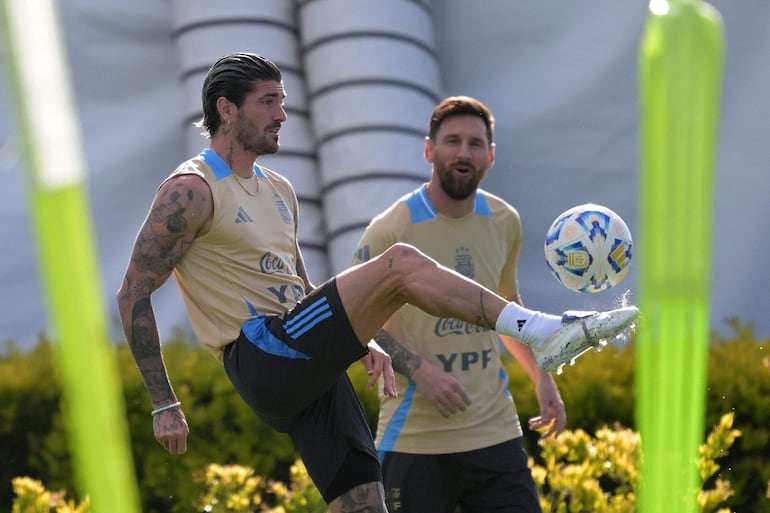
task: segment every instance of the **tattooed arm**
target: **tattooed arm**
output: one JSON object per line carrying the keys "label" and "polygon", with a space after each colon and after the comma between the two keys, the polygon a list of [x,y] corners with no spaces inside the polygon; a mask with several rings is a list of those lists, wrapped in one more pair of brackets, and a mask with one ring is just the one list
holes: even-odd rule
{"label": "tattooed arm", "polygon": [[411,379],[415,371],[420,368],[422,361],[422,357],[401,344],[385,330],[381,329],[374,337],[374,339],[384,351],[388,353],[391,357],[394,370],[399,373]]}
{"label": "tattooed arm", "polygon": [[436,409],[442,416],[446,417],[463,410],[470,404],[470,399],[465,388],[454,375],[446,371],[438,365],[416,353],[397,341],[392,335],[382,328],[373,338],[381,348],[391,356],[393,369],[416,383],[419,391],[430,400]]}
{"label": "tattooed arm", "polygon": [[[174,404],[177,400],[169,379],[162,355],[157,325],[151,301],[151,294],[166,282],[174,268],[186,253],[194,239],[208,230],[213,213],[213,202],[210,190],[204,180],[194,175],[182,175],[166,181],[158,191],[145,221],[138,233],[122,285],[117,295],[119,310],[125,336],[152,402],[153,409]],[[187,426],[185,418],[180,408],[172,408],[156,415],[153,422],[156,439],[171,453],[183,453],[186,449]]]}
{"label": "tattooed arm", "polygon": [[296,247],[297,261],[296,268],[297,274],[303,281],[306,293],[310,293],[315,287],[310,280],[309,275],[305,266],[304,259],[299,246],[299,242],[297,239],[296,243]]}

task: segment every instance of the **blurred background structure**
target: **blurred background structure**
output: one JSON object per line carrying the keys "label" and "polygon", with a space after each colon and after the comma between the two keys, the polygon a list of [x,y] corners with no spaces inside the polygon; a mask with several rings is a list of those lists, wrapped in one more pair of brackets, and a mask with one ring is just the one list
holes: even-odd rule
{"label": "blurred background structure", "polygon": [[[514,204],[523,219],[525,241],[520,268],[520,289],[528,307],[554,312],[570,308],[590,309],[611,306],[629,289],[632,303],[640,270],[636,261],[622,286],[596,295],[577,295],[555,282],[546,268],[542,247],[545,230],[559,213],[582,202],[602,203],[622,216],[634,234],[637,228],[638,144],[637,64],[639,44],[647,13],[645,3],[590,0],[581,3],[448,0],[235,0],[224,3],[183,0],[156,1],[79,0],[60,3],[89,168],[88,185],[103,276],[115,339],[121,338],[114,301],[136,233],[158,184],[180,163],[208,145],[192,123],[200,117],[200,86],[208,66],[229,51],[254,51],[275,60],[284,73],[289,118],[282,131],[280,153],[258,161],[292,179],[300,199],[300,238],[312,280],[317,283],[347,266],[361,231],[372,216],[428,178],[430,170],[421,153],[432,106],[445,95],[466,94],[482,99],[496,114],[497,162],[483,186]],[[753,323],[759,338],[770,335],[770,241],[764,224],[770,217],[770,95],[770,2],[713,0],[725,23],[726,55],[715,194],[711,327],[720,330],[732,316]],[[23,164],[13,126],[4,67],[0,66],[0,239],[0,341],[13,340],[25,348],[49,332],[32,234]],[[188,328],[183,306],[173,279],[155,295],[154,304],[163,337],[176,327]]]}

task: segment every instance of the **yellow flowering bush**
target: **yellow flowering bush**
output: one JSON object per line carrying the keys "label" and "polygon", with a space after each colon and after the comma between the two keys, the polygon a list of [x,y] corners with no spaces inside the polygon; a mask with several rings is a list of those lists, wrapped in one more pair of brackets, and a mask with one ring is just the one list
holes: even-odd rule
{"label": "yellow flowering bush", "polygon": [[[641,441],[638,433],[617,425],[611,429],[605,426],[598,430],[593,437],[582,430],[566,431],[556,438],[541,439],[540,443],[542,463],[537,464],[530,458],[532,473],[540,492],[542,509],[546,513],[629,513],[635,512],[636,494],[639,483],[638,463],[640,456]],[[703,484],[713,477],[720,468],[715,460],[726,455],[741,431],[732,428],[733,412],[722,416],[718,425],[713,428],[706,441],[700,448],[700,458],[698,462]],[[698,504],[702,513],[729,513],[728,509],[717,509],[733,492],[728,481],[716,476],[713,487],[699,491]]]}
{"label": "yellow flowering bush", "polygon": [[[543,513],[634,513],[639,479],[638,467],[641,443],[639,433],[616,424],[611,428],[604,426],[592,436],[583,430],[565,431],[557,437],[540,440],[540,464],[530,458],[532,473],[539,490]],[[245,466],[209,464],[195,479],[205,490],[195,505],[197,512],[212,513],[328,513],[328,508],[310,479],[303,463],[298,460],[290,467],[290,484],[256,475],[253,469]],[[726,455],[741,431],[732,428],[734,416],[732,412],[722,416],[700,448],[699,469],[704,488],[699,491],[698,502],[701,513],[729,513],[729,508],[716,509],[734,493],[729,482],[718,475],[720,467],[716,460]],[[79,504],[65,500],[65,492],[48,492],[41,482],[27,477],[13,479],[14,500],[12,513],[90,513],[88,497]],[[770,497],[770,482],[767,490]]]}
{"label": "yellow flowering bush", "polygon": [[262,504],[262,492],[266,485],[262,477],[254,475],[254,470],[247,467],[234,465],[226,466],[211,464],[206,467],[202,476],[197,476],[195,481],[206,486],[206,493],[200,498],[199,510],[208,513],[250,513]]}
{"label": "yellow flowering bush", "polygon": [[26,477],[17,477],[12,480],[13,491],[15,498],[12,508],[12,513],[90,513],[90,502],[88,496],[78,504],[71,500],[65,500],[65,491],[53,492],[46,490],[42,482]]}
{"label": "yellow flowering bush", "polygon": [[290,469],[290,482],[288,486],[283,482],[255,476],[252,468],[238,465],[224,465],[209,464],[198,480],[207,490],[197,503],[198,511],[210,513],[327,513],[327,507],[308,475],[303,463],[298,459]]}

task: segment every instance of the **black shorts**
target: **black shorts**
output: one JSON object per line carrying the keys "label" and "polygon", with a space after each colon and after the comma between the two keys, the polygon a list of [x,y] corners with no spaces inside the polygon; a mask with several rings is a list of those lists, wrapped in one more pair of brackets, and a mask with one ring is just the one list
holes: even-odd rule
{"label": "black shorts", "polygon": [[383,473],[387,507],[390,513],[454,513],[458,511],[464,513],[542,513],[537,490],[529,468],[521,437],[494,446],[472,451],[438,455],[383,452]]}
{"label": "black shorts", "polygon": [[346,373],[348,366],[368,353],[357,339],[340,300],[335,280],[331,279],[306,297],[284,316],[261,316],[245,323],[238,339],[225,348],[224,368],[238,392],[259,417],[276,430],[290,435],[311,477],[327,502],[359,484],[381,480],[381,473],[370,429],[363,410]]}

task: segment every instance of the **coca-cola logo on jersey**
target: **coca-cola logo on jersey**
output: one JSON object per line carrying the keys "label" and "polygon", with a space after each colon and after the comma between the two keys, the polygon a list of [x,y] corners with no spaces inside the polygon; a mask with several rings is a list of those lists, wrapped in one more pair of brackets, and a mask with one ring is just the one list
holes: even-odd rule
{"label": "coca-cola logo on jersey", "polygon": [[489,331],[489,329],[474,325],[467,322],[452,318],[441,318],[436,323],[434,331],[438,337],[443,337],[451,335],[463,335],[481,333]]}
{"label": "coca-cola logo on jersey", "polygon": [[266,252],[262,257],[259,262],[261,272],[268,274],[274,274],[284,272],[286,265],[282,258],[271,253],[272,252]]}

